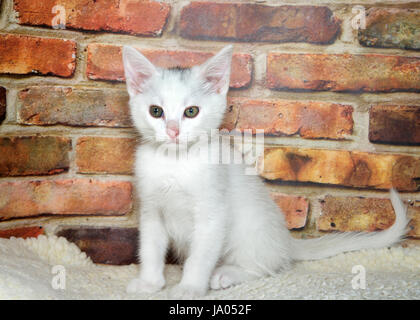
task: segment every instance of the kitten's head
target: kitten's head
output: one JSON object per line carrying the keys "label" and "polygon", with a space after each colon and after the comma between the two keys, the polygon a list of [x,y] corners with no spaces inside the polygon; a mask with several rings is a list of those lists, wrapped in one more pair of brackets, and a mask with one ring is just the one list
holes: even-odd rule
{"label": "kitten's head", "polygon": [[137,50],[128,46],[123,47],[123,59],[127,88],[130,98],[130,108],[134,124],[146,141],[167,143],[190,142],[198,139],[199,135],[205,133],[210,133],[211,129],[218,129],[223,119],[226,107],[226,96],[229,86],[232,51],[232,46],[227,46],[203,64],[189,69],[162,69],[155,66]]}

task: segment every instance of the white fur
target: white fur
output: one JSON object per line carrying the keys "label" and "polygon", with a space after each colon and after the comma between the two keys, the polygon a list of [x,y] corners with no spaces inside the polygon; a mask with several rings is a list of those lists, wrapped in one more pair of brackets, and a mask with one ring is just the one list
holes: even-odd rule
{"label": "white fur", "polygon": [[[166,121],[177,121],[179,125],[179,143],[188,142],[189,148],[200,143],[198,139],[200,132],[210,134],[210,130],[218,128],[223,118],[226,107],[226,95],[229,83],[232,47],[228,46],[201,66],[193,67],[190,71],[164,70],[152,66],[146,58],[133,48],[125,47],[123,51],[124,63],[133,121],[142,136],[143,142],[137,150],[135,168],[139,197],[141,202],[140,223],[140,252],[141,268],[139,277],[131,281],[127,288],[129,292],[145,291],[152,292],[162,289],[166,283],[163,274],[165,258],[169,246],[173,247],[184,264],[182,281],[172,290],[174,297],[188,298],[204,295],[209,287],[213,289],[225,288],[244,281],[275,273],[290,267],[293,260],[324,258],[345,251],[388,246],[400,240],[406,232],[407,220],[404,206],[395,191],[391,191],[391,198],[396,214],[396,221],[393,227],[383,232],[365,233],[334,234],[311,240],[298,240],[291,237],[285,224],[284,217],[270,197],[268,191],[259,177],[244,174],[244,165],[228,164],[215,165],[204,161],[197,155],[181,160],[172,155],[156,152],[163,146],[173,149],[176,145],[166,134]],[[149,114],[150,104],[163,107],[165,117],[156,119]],[[190,119],[182,116],[187,106],[199,106],[200,111],[197,117]],[[217,146],[211,145],[209,149],[214,150]]]}

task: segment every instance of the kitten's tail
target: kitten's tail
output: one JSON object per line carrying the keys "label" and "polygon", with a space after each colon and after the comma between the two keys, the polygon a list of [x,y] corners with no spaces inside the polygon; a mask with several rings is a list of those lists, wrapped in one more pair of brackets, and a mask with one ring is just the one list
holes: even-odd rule
{"label": "kitten's tail", "polygon": [[373,232],[358,232],[340,233],[328,235],[319,238],[311,239],[292,239],[292,257],[296,260],[314,260],[326,258],[343,252],[350,251],[373,248],[380,248],[390,246],[401,241],[404,237],[407,231],[409,220],[406,214],[406,207],[395,190],[391,188],[390,197],[396,216],[394,224],[389,228],[383,231]]}

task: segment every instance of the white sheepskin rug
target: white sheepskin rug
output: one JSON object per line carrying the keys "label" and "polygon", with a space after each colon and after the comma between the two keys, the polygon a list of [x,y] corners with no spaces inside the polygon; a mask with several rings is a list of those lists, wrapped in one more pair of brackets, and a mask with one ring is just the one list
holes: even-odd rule
{"label": "white sheepskin rug", "polygon": [[[420,299],[420,248],[408,248],[396,247],[389,249],[371,250],[342,254],[332,258],[318,261],[296,263],[293,269],[275,276],[248,282],[225,290],[211,292],[203,299]],[[75,245],[62,238],[51,236],[39,236],[38,238],[22,239],[0,239],[0,299],[167,299],[168,289],[152,295],[126,294],[125,288],[130,279],[137,275],[138,265],[122,266],[112,266],[96,265]],[[166,269],[167,288],[171,287],[180,280],[181,270],[178,266],[168,265]],[[362,274],[360,267],[353,266],[363,266],[366,278],[365,289],[359,288],[354,289],[352,284],[364,285],[358,280]],[[65,282],[60,281],[57,289],[57,276],[64,278],[63,269],[65,273]],[[60,288],[65,284],[65,289]]]}

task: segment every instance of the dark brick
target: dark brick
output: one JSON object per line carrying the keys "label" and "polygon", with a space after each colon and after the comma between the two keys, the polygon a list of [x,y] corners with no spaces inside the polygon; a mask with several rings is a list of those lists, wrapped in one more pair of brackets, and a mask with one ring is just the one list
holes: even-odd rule
{"label": "dark brick", "polygon": [[69,241],[74,243],[91,258],[94,263],[117,265],[126,265],[134,263],[137,263],[138,249],[138,232],[137,228],[119,228],[114,227],[110,228],[88,228],[64,229],[58,232],[57,235],[65,238]]}
{"label": "dark brick", "polygon": [[[94,263],[116,265],[126,265],[135,263],[139,263],[139,233],[137,228],[123,228],[117,227],[99,228],[82,227],[78,228],[67,228],[58,232],[57,235],[65,238],[69,241],[74,243],[91,258]],[[169,248],[166,260],[166,264],[176,264],[180,262],[176,257],[173,250]]]}
{"label": "dark brick", "polygon": [[333,15],[329,8],[320,6],[271,6],[256,4],[193,2],[182,9],[180,21],[180,34],[186,38],[212,40],[273,42],[277,43],[284,42],[303,42],[324,44],[334,42],[340,30],[340,23]]}
{"label": "dark brick", "polygon": [[128,101],[128,95],[125,90],[105,90],[82,88],[41,86],[28,88],[19,92],[18,109],[18,122],[22,124],[49,125],[89,126],[112,127],[128,127],[132,126],[129,110]]}
{"label": "dark brick", "polygon": [[63,172],[68,170],[69,166],[69,162],[68,153],[71,149],[71,141],[69,138],[46,136],[48,137],[26,136],[24,137],[0,137],[0,168],[0,176],[16,176],[39,175],[49,175]]}
{"label": "dark brick", "polygon": [[3,122],[6,117],[6,89],[2,87],[0,87],[0,124]]}
{"label": "dark brick", "polygon": [[371,8],[366,11],[366,29],[359,29],[358,34],[358,38],[361,45],[372,47],[395,48],[420,50],[420,10],[414,9],[392,8]]}
{"label": "dark brick", "polygon": [[420,106],[402,106],[390,105],[386,106],[376,105],[371,107],[369,115],[369,139],[371,142],[384,143],[420,145]]}

